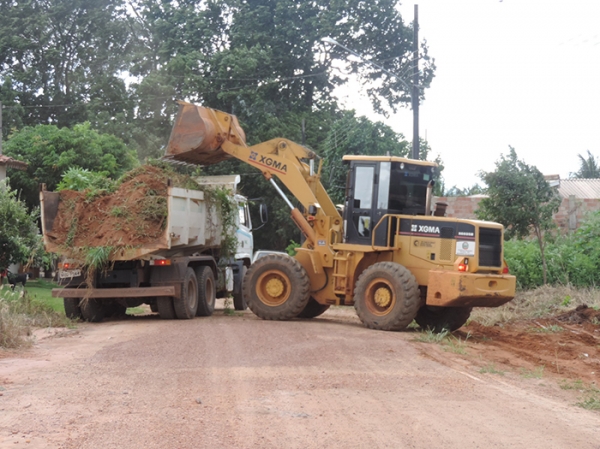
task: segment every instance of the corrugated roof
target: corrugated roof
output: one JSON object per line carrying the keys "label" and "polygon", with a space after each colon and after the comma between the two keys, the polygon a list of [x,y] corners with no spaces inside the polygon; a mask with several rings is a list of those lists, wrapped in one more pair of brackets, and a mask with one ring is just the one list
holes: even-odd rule
{"label": "corrugated roof", "polygon": [[600,199],[600,179],[560,179],[559,194],[562,198],[567,198],[572,195],[580,199]]}
{"label": "corrugated roof", "polygon": [[6,156],[0,154],[0,165],[5,165],[11,168],[17,169],[20,170],[26,170],[28,166],[28,164],[24,162],[16,160],[10,157]]}

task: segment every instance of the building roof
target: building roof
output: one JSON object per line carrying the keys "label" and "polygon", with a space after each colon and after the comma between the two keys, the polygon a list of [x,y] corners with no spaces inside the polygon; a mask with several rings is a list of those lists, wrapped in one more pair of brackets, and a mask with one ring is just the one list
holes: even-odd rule
{"label": "building roof", "polygon": [[600,179],[561,179],[558,189],[559,191],[559,195],[563,198],[568,198],[571,196],[581,199],[600,199]]}
{"label": "building roof", "polygon": [[26,170],[28,166],[28,164],[24,162],[16,160],[10,157],[0,154],[0,165],[5,165],[10,168],[21,170]]}

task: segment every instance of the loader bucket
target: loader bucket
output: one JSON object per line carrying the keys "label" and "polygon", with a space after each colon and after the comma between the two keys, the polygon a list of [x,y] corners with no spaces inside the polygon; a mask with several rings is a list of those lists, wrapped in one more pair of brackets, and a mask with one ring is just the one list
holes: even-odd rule
{"label": "loader bucket", "polygon": [[221,149],[221,144],[226,140],[238,145],[246,146],[245,139],[245,134],[239,124],[236,116],[212,109],[198,106],[185,102],[179,101],[179,111],[172,129],[166,152],[166,156],[173,159],[199,165],[212,165],[231,157]]}

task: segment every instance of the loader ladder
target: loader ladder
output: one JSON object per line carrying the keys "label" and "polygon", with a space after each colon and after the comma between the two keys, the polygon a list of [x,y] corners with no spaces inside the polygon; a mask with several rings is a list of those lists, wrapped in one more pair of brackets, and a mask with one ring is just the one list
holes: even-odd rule
{"label": "loader ladder", "polygon": [[333,276],[334,280],[334,291],[336,294],[347,295],[351,294],[351,283],[349,280],[350,273],[353,272],[352,267],[352,261],[354,254],[348,251],[340,251],[335,253],[334,258]]}

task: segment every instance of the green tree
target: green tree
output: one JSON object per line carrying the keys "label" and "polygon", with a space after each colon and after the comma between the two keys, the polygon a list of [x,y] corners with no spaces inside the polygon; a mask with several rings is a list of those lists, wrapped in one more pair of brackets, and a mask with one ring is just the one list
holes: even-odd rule
{"label": "green tree", "polygon": [[38,246],[38,231],[36,223],[37,217],[37,209],[30,215],[24,202],[18,199],[17,193],[8,186],[7,180],[0,180],[0,272],[6,269],[13,263],[19,263],[28,259],[31,254],[32,250]]}
{"label": "green tree", "polygon": [[600,165],[595,157],[591,153],[588,149],[587,154],[587,158],[578,153],[578,157],[580,162],[580,167],[578,171],[574,173],[571,173],[571,177],[579,179],[591,179],[600,178]]}
{"label": "green tree", "polygon": [[[128,31],[125,25],[126,12],[123,0],[32,0],[20,2],[0,0],[3,20],[0,30],[0,76],[3,80],[2,97],[13,95],[13,102],[7,102],[6,106],[22,111],[21,119],[25,125],[35,125],[41,123],[54,123],[60,126],[69,126],[87,119],[89,114],[95,115],[100,108],[113,114],[123,109],[121,103],[124,85],[120,72],[126,68],[128,39]],[[106,100],[103,104],[89,102],[98,94]],[[4,128],[5,136],[9,128]]]}
{"label": "green tree", "polygon": [[544,232],[554,227],[553,214],[557,212],[560,205],[560,200],[555,189],[551,188],[541,172],[534,166],[530,166],[518,159],[514,147],[509,147],[510,151],[508,156],[501,155],[501,159],[496,164],[496,170],[492,172],[481,172],[480,177],[488,187],[487,192],[488,197],[483,199],[479,204],[479,209],[475,212],[479,219],[497,221],[505,226],[505,239],[515,238],[522,239],[529,236],[533,233],[537,239],[541,256],[543,268],[543,283],[547,283],[547,267],[545,254]]}
{"label": "green tree", "polygon": [[354,111],[344,111],[336,122],[330,128],[326,138],[319,147],[319,153],[323,155],[325,161],[322,176],[323,185],[328,192],[334,203],[344,203],[347,172],[347,168],[343,163],[342,159],[344,155],[384,155],[388,154],[392,156],[408,157],[410,150],[410,143],[405,140],[403,135],[395,132],[388,126],[380,122],[373,122],[363,116],[358,118]]}
{"label": "green tree", "polygon": [[54,125],[40,125],[33,127],[26,127],[10,136],[4,147],[5,154],[28,163],[27,171],[8,170],[11,187],[19,192],[30,209],[39,204],[39,184],[44,182],[49,190],[55,190],[64,172],[74,166],[98,172],[114,179],[134,167],[137,162],[134,152],[126,147],[121,140],[113,136],[99,133],[91,128],[89,122],[69,128],[59,128]]}

